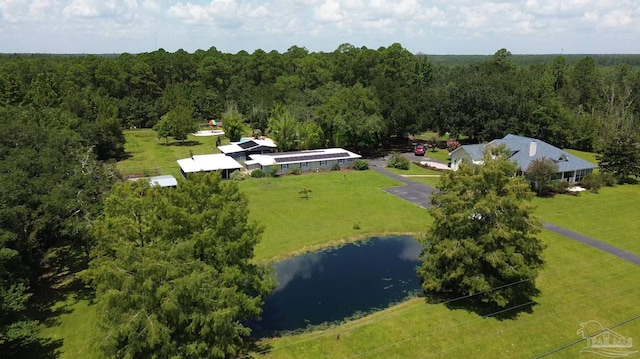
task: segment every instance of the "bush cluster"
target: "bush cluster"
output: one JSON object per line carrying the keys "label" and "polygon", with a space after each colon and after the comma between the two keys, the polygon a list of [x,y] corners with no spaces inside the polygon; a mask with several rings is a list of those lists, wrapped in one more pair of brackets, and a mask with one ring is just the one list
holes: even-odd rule
{"label": "bush cluster", "polygon": [[400,153],[395,152],[393,153],[392,153],[390,158],[387,163],[387,167],[400,169],[403,170],[408,170],[410,167],[410,161],[405,157],[400,154]]}
{"label": "bush cluster", "polygon": [[580,184],[587,189],[588,189],[593,193],[598,193],[602,186],[614,186],[616,183],[615,177],[611,173],[605,172],[599,172],[597,173],[592,173],[588,175],[583,178]]}
{"label": "bush cluster", "polygon": [[333,171],[339,171],[341,169],[338,163],[335,163],[331,168],[330,170]]}
{"label": "bush cluster", "polygon": [[266,177],[266,175],[264,171],[260,169],[256,169],[251,172],[251,177],[254,178],[261,178]]}
{"label": "bush cluster", "polygon": [[301,173],[301,169],[299,168],[291,168],[288,172],[289,175],[300,175]]}
{"label": "bush cluster", "polygon": [[356,170],[365,170],[369,169],[368,162],[365,160],[361,159],[357,159],[354,161],[353,168]]}
{"label": "bush cluster", "polygon": [[241,181],[245,179],[245,174],[241,172],[239,170],[233,171],[230,176],[230,179],[236,181]]}

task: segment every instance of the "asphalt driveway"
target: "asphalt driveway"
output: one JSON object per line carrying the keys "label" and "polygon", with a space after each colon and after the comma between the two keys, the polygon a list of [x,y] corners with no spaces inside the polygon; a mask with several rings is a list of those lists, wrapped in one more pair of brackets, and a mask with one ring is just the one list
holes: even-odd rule
{"label": "asphalt driveway", "polygon": [[[428,185],[416,182],[386,170],[387,157],[379,157],[381,158],[369,159],[370,168],[382,174],[402,182],[407,185],[384,189],[386,192],[411,202],[421,207],[426,208],[431,207],[430,198],[432,193],[436,192],[437,189]],[[607,243],[550,223],[544,222],[543,227],[548,230],[584,244],[608,253],[640,266],[640,256],[624,250]]]}

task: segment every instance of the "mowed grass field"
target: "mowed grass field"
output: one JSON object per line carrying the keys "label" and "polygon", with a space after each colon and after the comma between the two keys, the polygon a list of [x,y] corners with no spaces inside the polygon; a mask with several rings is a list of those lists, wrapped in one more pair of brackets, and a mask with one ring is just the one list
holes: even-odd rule
{"label": "mowed grass field", "polygon": [[141,176],[170,175],[179,176],[179,168],[176,160],[202,154],[221,153],[216,147],[216,136],[195,136],[189,135],[184,144],[170,139],[167,144],[164,139],[158,139],[156,132],[150,129],[123,130],[126,139],[125,150],[127,158],[117,162],[117,168],[124,176]]}
{"label": "mowed grass field", "polygon": [[[544,254],[547,262],[536,283],[541,292],[531,307],[518,313],[514,320],[485,316],[460,308],[453,303],[449,306],[442,304],[427,304],[423,298],[415,298],[401,304],[354,321],[322,331],[265,340],[263,344],[270,346],[270,350],[264,353],[267,358],[511,358],[531,358],[559,348],[581,337],[576,334],[581,324],[594,319],[606,327],[640,314],[640,267],[547,231],[541,237],[549,245]],[[585,341],[561,350],[549,357],[556,358],[592,357],[579,351],[585,346]],[[640,318],[615,328],[615,332],[634,338],[640,333]]]}
{"label": "mowed grass field", "polygon": [[538,207],[536,213],[541,219],[603,241],[631,252],[640,255],[640,185],[618,185],[614,187],[603,187],[597,195],[586,191],[577,196],[565,195],[558,195],[552,198],[535,198],[534,202]]}
{"label": "mowed grass field", "polygon": [[[432,220],[426,210],[383,191],[383,189],[403,184],[399,182],[370,170],[366,171],[354,171],[326,172],[274,178],[248,179],[239,183],[242,190],[249,197],[250,217],[266,226],[263,239],[256,249],[256,255],[259,260],[271,260],[320,247],[382,234],[393,234],[420,233],[425,231]],[[309,200],[302,198],[300,192],[304,189],[310,189]]]}

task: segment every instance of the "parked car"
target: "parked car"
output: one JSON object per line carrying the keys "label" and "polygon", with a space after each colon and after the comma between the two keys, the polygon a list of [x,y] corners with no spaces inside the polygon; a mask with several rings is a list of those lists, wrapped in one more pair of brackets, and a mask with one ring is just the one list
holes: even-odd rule
{"label": "parked car", "polygon": [[423,145],[417,145],[414,150],[414,154],[417,156],[424,156],[425,154],[425,146]]}

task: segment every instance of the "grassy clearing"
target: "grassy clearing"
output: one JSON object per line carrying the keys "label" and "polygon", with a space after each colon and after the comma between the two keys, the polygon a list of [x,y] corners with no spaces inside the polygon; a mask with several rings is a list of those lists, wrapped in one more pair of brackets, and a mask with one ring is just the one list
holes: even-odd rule
{"label": "grassy clearing", "polygon": [[[378,234],[403,233],[418,233],[424,231],[431,220],[426,211],[415,205],[382,191],[383,188],[401,185],[401,183],[370,170],[366,171],[330,172],[295,176],[285,176],[278,178],[249,179],[240,183],[241,188],[249,197],[251,218],[267,226],[262,241],[255,249],[258,260],[274,259],[334,243],[366,237]],[[302,189],[311,189],[310,199],[304,200],[299,193]]]}
{"label": "grassy clearing", "polygon": [[436,148],[436,151],[433,151],[433,149],[428,149],[425,153],[425,158],[437,160],[446,164],[450,161],[450,157],[447,149],[444,149]]}
{"label": "grassy clearing", "polygon": [[594,164],[598,164],[598,162],[596,158],[596,154],[591,152],[586,152],[577,150],[569,149],[565,149],[563,150],[577,157],[585,160],[589,162]]}
{"label": "grassy clearing", "polygon": [[411,177],[410,179],[413,181],[422,183],[432,187],[437,187],[440,183],[440,177]]}
{"label": "grassy clearing", "polygon": [[598,194],[583,192],[579,196],[559,195],[552,198],[537,198],[533,201],[538,207],[536,214],[544,220],[609,243],[613,245],[640,255],[640,221],[638,221],[640,212],[640,185],[619,185],[614,187],[603,187]]}
{"label": "grassy clearing", "polygon": [[[545,231],[542,236],[548,245],[545,255],[548,264],[537,281],[541,294],[532,310],[520,312],[516,320],[486,317],[452,306],[428,304],[420,297],[358,320],[333,327],[324,331],[264,340],[273,350],[265,356],[271,358],[426,358],[430,357],[443,358],[528,358],[547,352],[579,338],[576,333],[581,323],[596,320],[607,326],[638,314],[637,304],[640,299],[640,268],[607,254]],[[615,328],[615,332],[632,337],[640,331],[640,318]],[[584,346],[584,342],[559,351],[554,357],[577,357],[583,354],[578,351]]]}
{"label": "grassy clearing", "polygon": [[42,324],[40,328],[40,333],[42,337],[49,338],[53,340],[63,340],[59,358],[98,358],[97,345],[101,339],[97,330],[96,309],[88,300],[76,298],[74,295],[69,295],[62,301],[58,302],[51,307],[52,311],[59,314],[53,323],[46,324]]}
{"label": "grassy clearing", "polygon": [[167,145],[164,139],[158,139],[155,131],[148,129],[138,129],[134,130],[125,130],[124,133],[126,140],[125,151],[129,158],[117,162],[117,169],[124,175],[148,176],[149,175],[179,175],[179,168],[176,162],[179,159],[189,157],[192,155],[219,153],[216,147],[216,137],[198,137],[189,135],[184,145],[177,141],[170,140]]}

